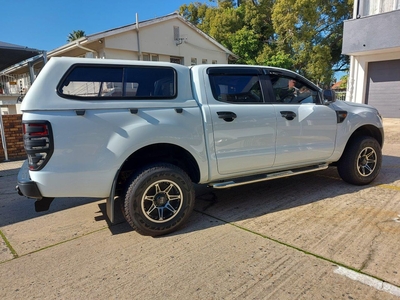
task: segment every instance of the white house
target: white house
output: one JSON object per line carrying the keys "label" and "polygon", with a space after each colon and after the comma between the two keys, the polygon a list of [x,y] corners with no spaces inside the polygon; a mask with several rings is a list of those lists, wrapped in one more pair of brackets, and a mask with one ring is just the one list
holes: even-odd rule
{"label": "white house", "polygon": [[96,59],[121,59],[174,62],[184,65],[227,63],[237,59],[236,55],[186,20],[176,12],[168,15],[144,21],[139,21],[137,16],[135,23],[86,36],[55,49],[47,52],[44,56],[32,61],[20,63],[0,72],[0,82],[4,88],[1,96],[14,95],[15,101],[17,97],[26,92],[46,61],[54,57],[64,56],[75,57],[88,57]]}
{"label": "white house", "polygon": [[133,24],[86,36],[49,52],[47,57],[60,56],[72,56],[77,57],[81,56],[99,58],[114,58],[121,59],[142,60],[165,61],[188,65],[211,63],[226,63],[235,58],[234,54],[179,15],[177,12],[168,15],[141,22],[137,20],[137,22]]}
{"label": "white house", "polygon": [[350,67],[347,91],[346,100],[359,103],[366,103],[376,107],[384,117],[400,117],[400,4],[400,0],[360,0],[354,2],[353,19],[344,22],[343,42],[342,53],[350,56]]}

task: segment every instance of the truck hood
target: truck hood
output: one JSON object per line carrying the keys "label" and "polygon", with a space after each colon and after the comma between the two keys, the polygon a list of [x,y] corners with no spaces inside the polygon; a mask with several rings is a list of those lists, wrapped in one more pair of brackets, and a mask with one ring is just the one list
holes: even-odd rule
{"label": "truck hood", "polygon": [[338,100],[333,103],[335,107],[336,107],[341,110],[352,111],[358,110],[356,111],[363,110],[368,110],[376,112],[378,112],[379,111],[375,108],[369,105],[365,104],[357,103],[346,101],[344,101]]}

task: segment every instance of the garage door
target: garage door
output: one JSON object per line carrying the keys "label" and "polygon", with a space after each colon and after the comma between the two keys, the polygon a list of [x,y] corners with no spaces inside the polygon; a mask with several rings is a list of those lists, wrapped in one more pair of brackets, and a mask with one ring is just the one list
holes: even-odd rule
{"label": "garage door", "polygon": [[388,61],[372,62],[368,64],[368,73],[365,102],[377,108],[383,117],[394,118],[400,118],[400,60],[392,60]]}

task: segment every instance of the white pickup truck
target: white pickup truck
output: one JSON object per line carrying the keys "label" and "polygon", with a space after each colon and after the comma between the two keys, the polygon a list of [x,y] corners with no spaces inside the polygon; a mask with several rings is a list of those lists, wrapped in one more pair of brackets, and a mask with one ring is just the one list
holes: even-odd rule
{"label": "white pickup truck", "polygon": [[169,233],[177,229],[189,216],[194,206],[195,196],[193,184],[206,184],[214,188],[223,188],[325,169],[335,164],[342,179],[352,184],[363,185],[372,182],[380,172],[384,137],[381,117],[376,109],[366,105],[336,101],[333,92],[322,90],[302,76],[284,69],[261,66],[229,65],[201,65],[189,67],[171,63],[118,60],[103,60],[76,58],[52,58],[45,66],[22,102],[24,143],[28,158],[19,172],[17,189],[20,194],[37,200],[35,204],[37,211],[47,210],[54,197],[107,197],[107,216],[114,222],[114,200],[121,198],[125,218],[138,233],[154,236]]}

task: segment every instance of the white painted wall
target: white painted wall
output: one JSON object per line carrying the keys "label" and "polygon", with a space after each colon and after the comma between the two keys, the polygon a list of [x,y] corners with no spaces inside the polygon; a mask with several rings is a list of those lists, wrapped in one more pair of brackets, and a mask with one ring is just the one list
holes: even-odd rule
{"label": "white painted wall", "polygon": [[135,52],[126,50],[110,49],[107,48],[103,50],[104,56],[103,58],[112,59],[121,59],[134,60],[138,60],[138,52]]}
{"label": "white painted wall", "polygon": [[365,103],[365,98],[367,82],[368,68],[368,63],[371,62],[385,61],[388,60],[400,59],[400,49],[387,49],[379,52],[373,53],[367,55],[363,55],[351,56],[349,75],[347,89],[346,97],[346,101],[349,101],[359,103]]}
{"label": "white painted wall", "polygon": [[[201,64],[204,58],[210,64],[214,59],[218,63],[229,63],[225,52],[185,23],[177,19],[172,19],[166,21],[145,27],[139,28],[139,45],[142,54],[153,54],[158,55],[160,61],[170,61],[170,56],[182,58],[185,65],[190,65],[192,57],[197,59],[197,64]],[[136,29],[131,31],[122,33],[112,36],[106,37],[103,52],[105,58],[132,59],[138,59],[139,56]],[[174,38],[174,26],[179,27],[180,37],[184,39],[178,46]]]}
{"label": "white painted wall", "polygon": [[[368,69],[368,63],[389,60],[400,59],[400,48],[391,48],[387,49],[381,49],[370,53],[366,52],[355,55],[350,55],[350,62],[348,82],[347,84],[346,101],[349,101],[359,103],[365,103]],[[353,7],[353,19],[357,19],[358,4],[364,11],[360,14],[368,15],[384,12],[377,7],[385,6],[385,11],[400,9],[400,0],[362,0],[358,2],[356,0]]]}

